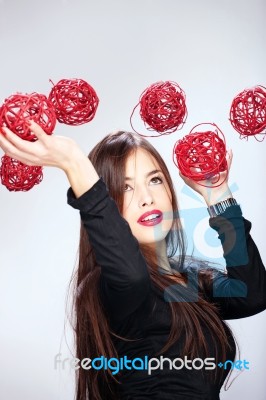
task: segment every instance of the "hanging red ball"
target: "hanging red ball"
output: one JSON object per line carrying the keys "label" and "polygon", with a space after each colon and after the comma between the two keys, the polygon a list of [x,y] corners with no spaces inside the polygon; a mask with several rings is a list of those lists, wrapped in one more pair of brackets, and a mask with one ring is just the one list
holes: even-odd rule
{"label": "hanging red ball", "polygon": [[17,93],[17,94],[12,95],[6,99],[0,109],[0,126],[5,126],[24,140],[34,141],[38,138],[29,130],[28,120],[32,120],[39,124],[48,135],[52,135],[56,122],[56,115],[52,105],[45,95],[36,93],[24,94]]}
{"label": "hanging red ball", "polygon": [[234,129],[242,136],[246,138],[260,133],[266,133],[266,89],[262,86],[256,86],[250,89],[246,89],[237,95],[233,100],[230,110],[230,117],[229,119]]}
{"label": "hanging red ball", "polygon": [[[224,135],[218,127],[214,124],[210,123],[216,130],[199,131],[199,126],[208,124],[198,124],[191,130],[189,134],[178,140],[174,146],[173,155],[173,160],[175,164],[180,170],[181,174],[197,182],[211,179],[212,183],[211,187],[220,180],[220,173],[228,169],[226,158],[226,147]],[[202,184],[203,187],[208,185]],[[219,186],[222,182],[216,186]]]}
{"label": "hanging red ball", "polygon": [[43,178],[42,167],[40,166],[28,166],[21,162],[6,155],[1,158],[2,163],[0,167],[0,173],[1,183],[10,191],[28,191],[41,182]]}
{"label": "hanging red ball", "polygon": [[[132,129],[136,132],[132,125],[132,117],[137,107],[140,106],[140,114],[141,118],[144,122],[146,129],[150,131],[155,131],[162,135],[170,134],[183,127],[187,117],[186,97],[184,92],[176,82],[168,81],[164,82],[156,82],[149,87],[141,94],[139,102],[134,108],[130,120]],[[141,135],[144,136],[153,136],[151,135]]]}
{"label": "hanging red ball", "polygon": [[94,118],[99,102],[98,96],[93,88],[88,83],[81,79],[62,79],[55,85],[53,87],[49,95],[49,99],[54,106],[56,114],[57,120],[61,123],[69,125],[81,125],[89,122]]}

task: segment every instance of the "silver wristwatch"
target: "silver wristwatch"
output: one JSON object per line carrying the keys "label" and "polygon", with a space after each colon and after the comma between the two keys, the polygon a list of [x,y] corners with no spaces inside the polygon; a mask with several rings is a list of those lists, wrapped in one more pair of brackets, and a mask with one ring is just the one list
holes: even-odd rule
{"label": "silver wristwatch", "polygon": [[210,206],[207,208],[209,213],[210,217],[215,217],[221,214],[228,208],[234,205],[238,205],[237,201],[233,198],[229,198],[227,199]]}

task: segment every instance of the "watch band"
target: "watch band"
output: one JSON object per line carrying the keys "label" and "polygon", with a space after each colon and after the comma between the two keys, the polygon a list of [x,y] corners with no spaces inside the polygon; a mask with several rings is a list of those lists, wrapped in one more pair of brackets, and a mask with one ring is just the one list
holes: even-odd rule
{"label": "watch band", "polygon": [[233,198],[229,198],[227,199],[222,201],[208,207],[208,211],[211,218],[214,217],[215,217],[221,214],[228,208],[234,205],[238,205],[237,201]]}

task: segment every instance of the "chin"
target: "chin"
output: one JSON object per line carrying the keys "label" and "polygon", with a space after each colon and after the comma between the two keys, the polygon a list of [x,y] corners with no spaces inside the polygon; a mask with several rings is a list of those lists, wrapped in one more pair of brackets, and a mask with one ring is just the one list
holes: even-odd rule
{"label": "chin", "polygon": [[165,236],[161,238],[158,238],[158,240],[154,241],[154,238],[149,240],[149,239],[138,240],[141,245],[147,245],[153,247],[159,246],[157,247],[159,247],[165,239],[166,238]]}

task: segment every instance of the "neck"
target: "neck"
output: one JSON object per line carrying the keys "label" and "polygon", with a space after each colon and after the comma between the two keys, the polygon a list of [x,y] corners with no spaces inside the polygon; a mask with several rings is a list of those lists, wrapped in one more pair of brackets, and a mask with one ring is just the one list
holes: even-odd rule
{"label": "neck", "polygon": [[158,242],[154,243],[153,247],[152,248],[154,252],[154,254],[156,258],[156,264],[165,271],[169,273],[173,272],[172,271],[168,258],[167,254],[167,250],[166,241],[165,240]]}

